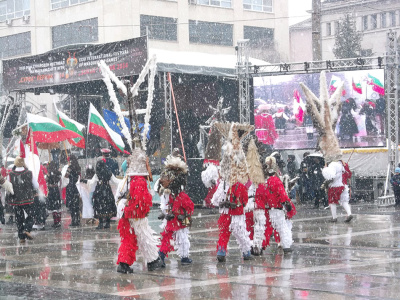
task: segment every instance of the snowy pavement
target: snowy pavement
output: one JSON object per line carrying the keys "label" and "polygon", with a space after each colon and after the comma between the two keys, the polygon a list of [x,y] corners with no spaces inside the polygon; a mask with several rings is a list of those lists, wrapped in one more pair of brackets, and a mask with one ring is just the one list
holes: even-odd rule
{"label": "snowy pavement", "polygon": [[[215,250],[218,237],[217,226],[218,215],[209,210],[197,209],[191,230],[191,257],[194,263],[190,266],[180,266],[180,261],[174,253],[166,260],[166,269],[148,272],[141,256],[133,266],[134,273],[125,275],[116,272],[116,262],[119,238],[115,222],[110,230],[96,230],[94,225],[85,225],[79,228],[69,229],[70,218],[68,213],[63,213],[62,228],[51,229],[52,220],[48,220],[46,231],[33,232],[35,239],[20,245],[16,235],[16,226],[2,225],[0,231],[0,298],[21,299],[163,299],[325,299],[359,298],[368,299],[398,299],[400,294],[398,283],[400,275],[400,210],[393,207],[379,208],[367,204],[353,206],[354,219],[351,224],[344,223],[344,216],[339,216],[338,224],[329,223],[329,210],[315,210],[305,205],[299,206],[293,223],[294,252],[285,256],[275,242],[260,256],[251,261],[243,261],[235,240],[231,239],[226,263],[217,263]],[[151,211],[150,224],[159,233],[158,211]]]}

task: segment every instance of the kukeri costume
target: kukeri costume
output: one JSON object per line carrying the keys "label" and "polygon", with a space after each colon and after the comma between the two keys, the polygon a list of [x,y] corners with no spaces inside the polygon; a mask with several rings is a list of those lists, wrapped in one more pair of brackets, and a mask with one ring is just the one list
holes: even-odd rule
{"label": "kukeri costume", "polygon": [[148,189],[148,180],[151,174],[147,165],[147,157],[145,151],[138,148],[133,150],[127,161],[128,165],[125,179],[120,182],[115,199],[117,207],[117,213],[119,218],[118,231],[119,229],[121,240],[121,244],[118,251],[118,259],[117,264],[119,265],[117,271],[121,273],[131,273],[132,269],[128,267],[136,261],[136,252],[139,251],[143,256],[149,271],[154,270],[162,266],[158,253],[157,241],[154,236],[155,232],[149,227],[147,216],[152,205],[152,196]]}
{"label": "kukeri costume", "polygon": [[[218,221],[219,235],[219,239],[217,245],[217,260],[223,263],[226,259],[227,247],[231,233],[234,235],[245,260],[251,259],[251,254],[250,252],[252,244],[249,237],[249,233],[246,228],[246,217],[244,213],[244,208],[248,202],[248,191],[244,184],[248,182],[248,171],[246,161],[240,141],[238,130],[243,129],[239,126],[247,126],[235,123],[231,124],[227,123],[221,125],[221,129],[226,133],[228,130],[227,140],[224,147],[224,154],[221,163],[221,181],[212,199],[212,204],[219,207],[220,217]],[[247,131],[249,128],[245,128]]]}
{"label": "kukeri costume", "polygon": [[[194,205],[189,196],[183,190],[186,184],[186,179],[188,168],[185,162],[178,157],[170,155],[166,160],[164,170],[161,175],[160,179],[160,183],[165,190],[163,195],[165,203],[162,207],[167,214],[165,216],[166,222],[164,230],[161,234],[161,243],[159,251],[159,254],[165,266],[164,260],[170,251],[176,249],[177,253],[181,258],[181,264],[185,265],[193,263],[189,256],[190,245],[189,236],[189,228],[191,225],[191,219],[194,209]],[[174,245],[170,244],[173,239]]]}

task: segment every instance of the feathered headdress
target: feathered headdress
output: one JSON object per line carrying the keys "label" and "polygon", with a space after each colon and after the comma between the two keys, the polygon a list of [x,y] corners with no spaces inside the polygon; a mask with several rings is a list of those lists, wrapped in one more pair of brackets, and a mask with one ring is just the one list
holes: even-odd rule
{"label": "feathered headdress", "polygon": [[262,165],[261,165],[258,151],[257,147],[253,138],[251,138],[248,147],[247,154],[246,158],[249,172],[249,178],[252,183],[256,186],[261,183],[264,183],[265,181],[264,175],[262,169]]}

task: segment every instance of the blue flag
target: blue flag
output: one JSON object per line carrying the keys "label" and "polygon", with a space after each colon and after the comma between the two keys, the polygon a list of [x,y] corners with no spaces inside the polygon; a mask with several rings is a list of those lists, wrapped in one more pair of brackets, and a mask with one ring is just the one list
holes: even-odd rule
{"label": "blue flag", "polygon": [[[111,129],[123,137],[124,137],[123,133],[122,132],[122,127],[120,123],[119,119],[116,113],[112,111],[105,109],[103,109],[103,115],[104,119]],[[129,130],[130,128],[130,122],[128,118],[124,117],[125,123]],[[139,123],[139,129],[142,133],[144,127],[144,123]],[[149,141],[150,137],[150,130],[151,128],[149,124],[149,130],[147,134],[147,138]]]}

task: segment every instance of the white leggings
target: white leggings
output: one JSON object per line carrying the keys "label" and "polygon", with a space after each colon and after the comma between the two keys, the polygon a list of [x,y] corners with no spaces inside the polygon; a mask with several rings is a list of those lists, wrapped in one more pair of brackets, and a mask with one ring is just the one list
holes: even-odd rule
{"label": "white leggings", "polygon": [[137,238],[138,251],[143,255],[145,262],[152,262],[158,258],[158,253],[157,240],[155,237],[155,232],[151,228],[148,223],[147,217],[142,219],[129,219],[130,224],[134,231]]}

